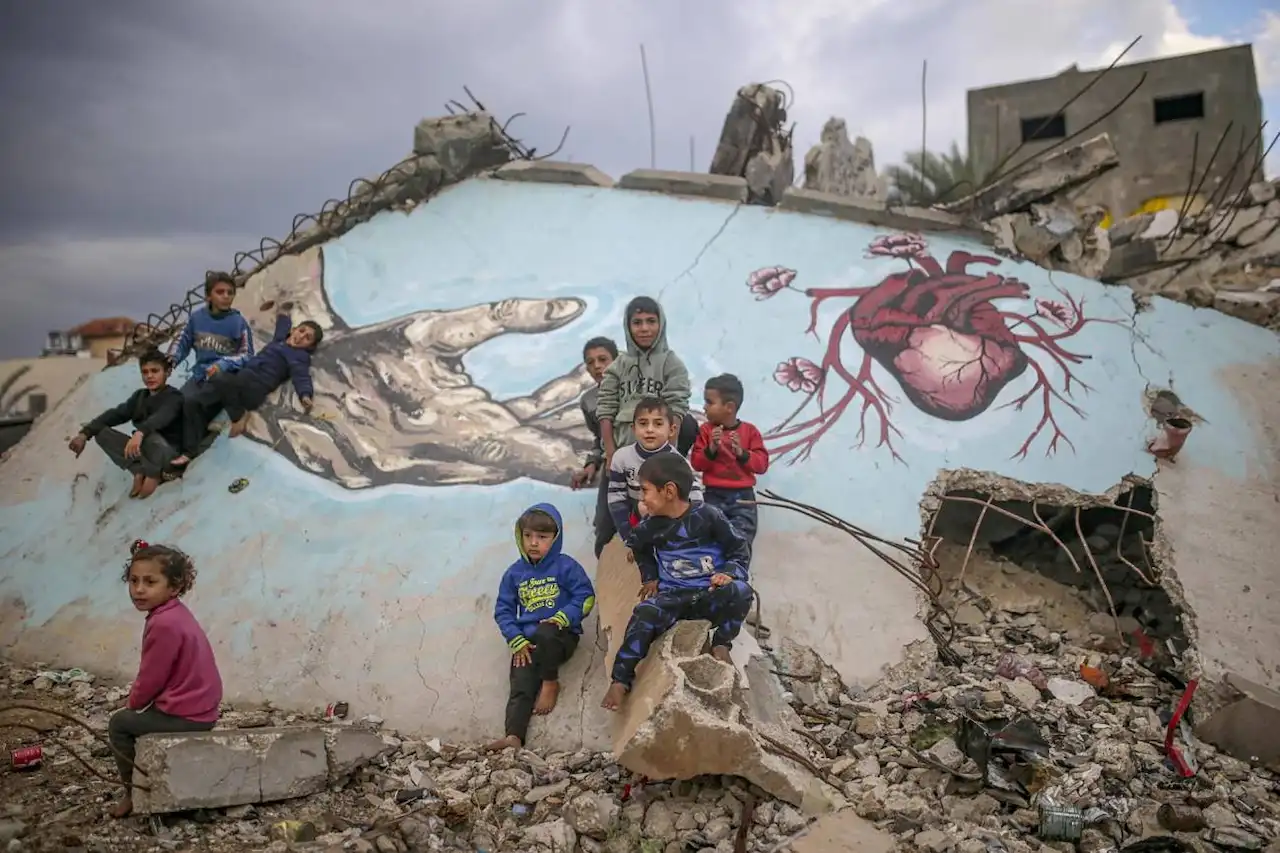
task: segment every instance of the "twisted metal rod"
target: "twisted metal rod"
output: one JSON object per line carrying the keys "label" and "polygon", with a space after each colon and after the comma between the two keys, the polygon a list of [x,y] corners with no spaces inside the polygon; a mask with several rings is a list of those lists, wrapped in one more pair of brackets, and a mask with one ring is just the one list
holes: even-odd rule
{"label": "twisted metal rod", "polygon": [[[46,714],[65,720],[81,727],[106,746],[116,758],[128,764],[137,773],[148,778],[146,771],[139,767],[130,759],[120,753],[107,737],[77,716],[55,709],[36,704],[9,701],[0,703],[0,715],[13,711],[24,710]],[[0,728],[8,727],[25,729],[33,732],[56,743],[98,778],[111,784],[122,784],[122,780],[106,778],[64,742],[56,736],[26,724],[2,721],[0,718]],[[150,791],[149,787],[137,784],[132,786],[143,791]]]}

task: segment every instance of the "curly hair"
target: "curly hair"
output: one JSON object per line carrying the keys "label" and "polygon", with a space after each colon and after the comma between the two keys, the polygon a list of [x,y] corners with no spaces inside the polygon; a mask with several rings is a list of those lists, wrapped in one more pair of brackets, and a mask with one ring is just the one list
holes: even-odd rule
{"label": "curly hair", "polygon": [[131,548],[131,556],[125,565],[121,580],[127,584],[131,567],[137,562],[152,561],[159,565],[162,573],[168,582],[176,591],[176,596],[181,597],[192,590],[195,583],[197,572],[192,559],[182,551],[174,547],[162,545],[151,545],[138,539]]}

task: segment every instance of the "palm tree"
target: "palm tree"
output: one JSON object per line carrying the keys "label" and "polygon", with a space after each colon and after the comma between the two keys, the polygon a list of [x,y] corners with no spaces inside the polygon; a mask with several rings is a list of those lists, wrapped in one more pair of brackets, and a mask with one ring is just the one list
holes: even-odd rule
{"label": "palm tree", "polygon": [[914,151],[905,154],[906,166],[894,165],[888,166],[885,171],[897,200],[909,205],[927,207],[959,199],[976,191],[983,183],[970,156],[960,151],[957,143],[953,142],[949,153],[937,153],[929,151]]}
{"label": "palm tree", "polygon": [[38,389],[38,384],[30,384],[15,391],[12,390],[22,376],[31,370],[31,365],[24,365],[0,382],[0,417],[18,414],[17,407],[29,393]]}

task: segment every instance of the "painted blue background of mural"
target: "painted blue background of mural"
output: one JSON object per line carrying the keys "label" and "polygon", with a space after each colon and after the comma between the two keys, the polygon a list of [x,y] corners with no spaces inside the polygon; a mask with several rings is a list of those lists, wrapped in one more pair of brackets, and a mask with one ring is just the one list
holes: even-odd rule
{"label": "painted blue background of mural", "polygon": [[[797,269],[796,287],[869,286],[905,268],[903,260],[864,258],[876,230],[772,210],[621,191],[470,181],[411,213],[383,215],[325,247],[325,283],[334,311],[353,327],[429,308],[453,308],[504,297],[574,295],[588,300],[587,313],[562,329],[542,336],[509,335],[476,348],[465,363],[476,384],[500,398],[525,394],[575,363],[586,338],[603,333],[621,341],[621,308],[631,295],[658,296],[668,312],[670,344],[688,364],[696,390],[714,372],[734,371],[747,387],[743,416],[765,430],[788,415],[800,401],[772,376],[779,362],[794,355],[820,361],[824,343],[806,334],[810,301],[792,292],[757,302],[746,284],[752,270],[778,265]],[[333,607],[359,613],[371,579],[353,566],[379,567],[379,595],[427,595],[447,580],[479,595],[491,593],[503,568],[513,557],[509,523],[528,504],[551,498],[567,513],[569,552],[589,555],[587,523],[593,495],[522,480],[495,487],[389,487],[352,492],[305,472],[252,441],[221,439],[180,485],[165,486],[147,503],[126,501],[128,478],[107,466],[93,446],[78,465],[89,481],[45,478],[34,501],[0,508],[1,594],[22,596],[36,625],[85,595],[109,614],[131,611],[117,580],[126,544],[136,537],[179,543],[201,561],[208,586],[217,587],[219,555],[259,542],[262,576],[239,592],[223,588],[201,603],[205,618],[236,622],[243,597],[269,601],[272,614],[318,620]],[[1146,384],[1173,388],[1208,419],[1184,452],[1237,478],[1249,468],[1255,442],[1248,420],[1214,375],[1220,367],[1280,355],[1275,335],[1218,314],[1160,300],[1135,316],[1129,292],[1006,261],[998,272],[1024,277],[1034,298],[1058,299],[1053,282],[1086,299],[1085,313],[1121,323],[1089,326],[1066,344],[1093,357],[1073,369],[1094,391],[1073,397],[1088,417],[1055,410],[1075,446],[1046,457],[1043,437],[1022,461],[1010,458],[1037,420],[1038,411],[995,408],[1032,386],[1030,374],[1013,381],[986,415],[958,424],[926,416],[904,401],[895,380],[877,367],[880,384],[900,401],[893,414],[903,465],[872,441],[855,450],[856,409],[822,439],[806,463],[774,466],[763,485],[838,513],[887,536],[917,535],[921,493],[941,468],[968,467],[1095,492],[1113,487],[1125,473],[1149,474],[1154,464],[1143,448],[1152,428],[1140,405]],[[81,402],[85,419],[137,386],[135,369],[127,365],[95,376]],[[823,305],[817,329],[823,333],[853,300],[832,300]],[[765,512],[764,531],[802,524],[795,516]],[[975,246],[930,236],[934,257]],[[231,497],[225,486],[240,475],[253,481],[247,492]],[[856,364],[861,353],[846,335],[846,363]],[[1060,372],[1040,354],[1028,352],[1052,373]],[[473,618],[468,614],[439,614],[441,620]],[[1001,307],[1033,307],[1024,299]],[[474,564],[492,568],[464,574]]]}

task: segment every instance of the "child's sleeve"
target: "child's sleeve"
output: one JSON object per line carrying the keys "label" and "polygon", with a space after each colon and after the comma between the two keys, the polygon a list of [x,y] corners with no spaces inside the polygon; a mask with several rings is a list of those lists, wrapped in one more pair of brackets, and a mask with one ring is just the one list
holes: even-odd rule
{"label": "child's sleeve", "polygon": [[747,581],[750,556],[747,541],[736,532],[723,513],[714,507],[708,506],[703,510],[709,522],[711,536],[720,546],[725,559],[720,571],[738,580]]}
{"label": "child's sleeve", "polygon": [[193,347],[195,338],[193,324],[190,319],[185,325],[181,334],[171,346],[168,355],[174,367],[180,365],[187,357]]}
{"label": "child's sleeve", "polygon": [[292,320],[290,315],[286,313],[279,313],[276,318],[272,342],[277,343],[282,343],[286,339],[292,328]]}
{"label": "child's sleeve", "polygon": [[619,537],[625,544],[631,532],[630,519],[631,508],[627,485],[626,463],[628,454],[619,452],[614,455],[610,469],[607,473],[608,478],[607,495],[607,507]]}
{"label": "child's sleeve", "polygon": [[139,395],[146,393],[145,389],[130,396],[127,400],[116,406],[108,409],[81,427],[80,432],[88,438],[92,438],[103,429],[120,425],[129,422],[132,418],[132,414],[136,409],[135,405]]}
{"label": "child's sleeve", "polygon": [[215,363],[220,370],[230,372],[237,370],[250,358],[255,354],[252,330],[247,320],[241,317],[241,326],[239,343],[237,349],[236,354],[218,359]]}
{"label": "child's sleeve", "polygon": [[158,409],[149,417],[137,425],[136,429],[145,436],[156,432],[170,425],[182,415],[183,405],[183,399],[180,393],[171,390],[165,397]]}
{"label": "child's sleeve", "polygon": [[744,422],[739,429],[745,440],[743,447],[743,454],[738,460],[747,470],[756,475],[763,475],[768,471],[770,460],[761,432],[755,426]]}
{"label": "child's sleeve", "polygon": [[583,466],[594,466],[598,471],[603,462],[604,455],[601,428],[596,410],[588,408],[585,396],[579,404],[586,424],[593,437],[593,442],[583,459]]}
{"label": "child's sleeve", "polygon": [[665,358],[662,397],[671,409],[673,417],[681,418],[687,414],[690,408],[691,384],[689,373],[682,360],[673,352],[669,351]]}
{"label": "child's sleeve", "polygon": [[629,546],[634,556],[643,583],[655,582],[659,580],[659,568],[655,550],[653,546],[651,534],[651,525],[647,519],[642,521],[633,531],[632,540]]}
{"label": "child's sleeve", "polygon": [[310,356],[304,354],[296,363],[290,362],[290,374],[293,386],[299,399],[309,399],[314,397],[314,389],[310,371]]}
{"label": "child's sleeve", "polygon": [[689,458],[690,464],[695,471],[706,472],[712,467],[712,461],[717,454],[717,449],[710,443],[710,437],[713,425],[708,423],[700,426],[698,433]]}
{"label": "child's sleeve", "polygon": [[504,572],[495,604],[494,617],[497,625],[512,653],[517,652],[529,644],[529,640],[525,638],[516,618],[518,610],[518,591],[511,572]]}
{"label": "child's sleeve", "polygon": [[584,569],[575,559],[566,556],[562,558],[568,564],[561,581],[569,594],[569,602],[550,619],[564,629],[577,628],[595,607],[595,598],[593,586]]}
{"label": "child's sleeve", "polygon": [[606,370],[599,387],[597,399],[596,416],[598,421],[613,420],[618,413],[620,402],[620,379],[617,367],[619,362],[615,360]]}
{"label": "child's sleeve", "polygon": [[170,681],[181,644],[181,638],[161,619],[148,624],[144,632],[139,671],[134,681],[126,705],[133,710],[141,710],[154,701]]}

